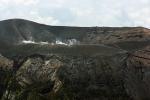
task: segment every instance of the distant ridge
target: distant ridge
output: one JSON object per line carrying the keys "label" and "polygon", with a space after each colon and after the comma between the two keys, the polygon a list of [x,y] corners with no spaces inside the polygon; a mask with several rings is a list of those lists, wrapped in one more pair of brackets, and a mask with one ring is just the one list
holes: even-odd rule
{"label": "distant ridge", "polygon": [[4,46],[8,46],[19,45],[23,40],[28,41],[43,42],[53,43],[57,40],[64,42],[68,41],[69,39],[73,39],[77,41],[81,44],[101,44],[116,45],[121,47],[122,49],[122,46],[125,47],[131,44],[134,45],[138,45],[140,41],[141,45],[142,44],[141,46],[146,45],[148,45],[150,40],[150,29],[149,29],[142,27],[81,27],[61,26],[53,26],[41,24],[31,21],[23,19],[10,19],[6,20],[0,21],[0,46],[1,50]]}

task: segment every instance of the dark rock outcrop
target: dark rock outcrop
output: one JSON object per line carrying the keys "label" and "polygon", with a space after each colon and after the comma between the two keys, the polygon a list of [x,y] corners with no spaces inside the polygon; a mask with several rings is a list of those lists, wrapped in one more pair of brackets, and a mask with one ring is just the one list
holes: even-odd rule
{"label": "dark rock outcrop", "polygon": [[3,94],[7,89],[8,84],[10,79],[11,79],[13,72],[13,61],[6,58],[1,55],[0,56],[0,98],[1,98]]}
{"label": "dark rock outcrop", "polygon": [[[53,100],[62,99],[67,100],[65,99],[74,100],[72,99],[79,100],[84,100],[82,99],[88,100],[105,99],[103,100],[112,99],[116,99],[127,100],[131,99],[130,96],[126,92],[124,87],[123,74],[124,65],[123,67],[124,60],[126,59],[126,54],[124,53],[118,53],[120,54],[104,55],[89,56],[79,55],[75,56],[69,55],[61,55],[57,54],[51,55],[35,55],[28,57],[16,72],[15,77],[15,85],[17,85],[17,88],[14,92],[13,87],[9,89],[10,93],[6,91],[3,96],[3,99],[7,98],[11,100],[19,100],[17,99],[26,100],[32,100],[35,98],[40,98],[41,100],[45,99],[47,100],[50,98]],[[33,94],[35,93],[36,95]]]}

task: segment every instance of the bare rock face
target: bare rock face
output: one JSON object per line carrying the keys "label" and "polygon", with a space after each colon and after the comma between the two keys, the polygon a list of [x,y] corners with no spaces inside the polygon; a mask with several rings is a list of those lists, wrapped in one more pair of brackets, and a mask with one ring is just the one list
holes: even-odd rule
{"label": "bare rock face", "polygon": [[[10,93],[6,92],[3,97],[12,100],[18,100],[19,98],[22,100],[33,100],[33,98],[38,98],[41,100],[47,100],[50,98],[53,100],[61,99],[78,100],[95,100],[100,99],[100,98],[104,100],[110,99],[131,100],[130,95],[127,94],[124,87],[123,76],[123,64],[126,57],[126,54],[118,54],[107,56],[82,56],[60,55],[56,54],[52,55],[44,55],[46,56],[41,55],[31,56],[27,58],[16,72],[15,77],[17,88],[14,92],[10,87]],[[9,95],[8,97],[6,96]]]}
{"label": "bare rock face", "polygon": [[150,79],[149,81],[150,75],[150,67],[149,69],[150,65],[150,50],[149,46],[145,48],[135,52],[136,53],[130,54],[129,53],[129,57],[127,61],[126,72],[126,86],[128,93],[132,95],[135,99],[136,100],[149,100],[150,98],[150,94],[149,96],[150,90],[150,84],[149,86]]}

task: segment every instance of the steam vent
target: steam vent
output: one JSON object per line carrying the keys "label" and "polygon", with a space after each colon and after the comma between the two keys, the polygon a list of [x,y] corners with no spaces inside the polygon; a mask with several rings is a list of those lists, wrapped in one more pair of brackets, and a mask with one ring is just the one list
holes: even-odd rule
{"label": "steam vent", "polygon": [[51,26],[40,24],[33,22],[21,19],[10,19],[8,20],[0,21],[0,100],[150,100],[150,29],[142,27],[78,27],[56,26]]}

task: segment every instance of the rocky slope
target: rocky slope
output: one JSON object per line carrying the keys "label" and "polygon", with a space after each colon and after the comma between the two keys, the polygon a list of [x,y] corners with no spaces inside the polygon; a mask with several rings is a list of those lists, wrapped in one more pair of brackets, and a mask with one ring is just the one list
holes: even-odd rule
{"label": "rocky slope", "polygon": [[120,28],[114,27],[78,27],[56,26],[51,26],[40,24],[33,22],[25,20],[19,19],[12,19],[10,20],[0,21],[0,90],[0,96],[1,100],[149,100],[150,98],[149,74],[150,58],[150,30],[146,28],[140,27],[124,27]]}

